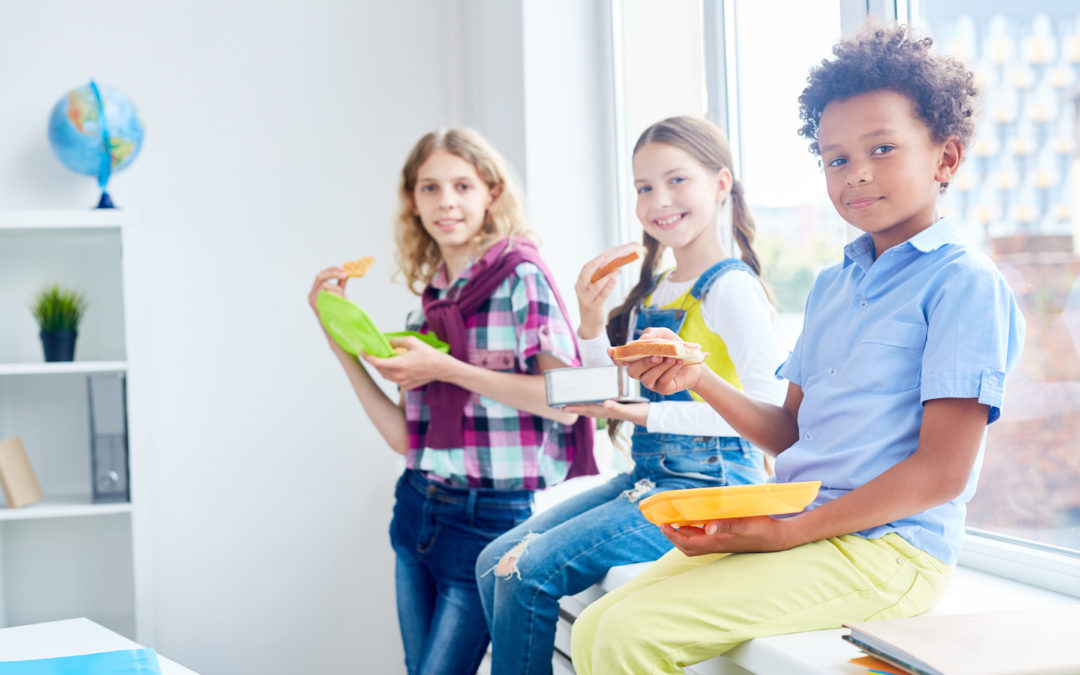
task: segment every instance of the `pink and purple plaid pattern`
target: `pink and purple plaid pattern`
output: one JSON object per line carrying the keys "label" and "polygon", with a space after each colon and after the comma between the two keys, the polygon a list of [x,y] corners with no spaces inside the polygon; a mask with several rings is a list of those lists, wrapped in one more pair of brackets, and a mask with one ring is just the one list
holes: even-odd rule
{"label": "pink and purple plaid pattern", "polygon": [[[473,392],[464,410],[463,448],[429,449],[424,441],[430,416],[422,388],[406,392],[405,401],[409,440],[407,467],[427,472],[428,478],[460,486],[500,489],[541,489],[564,480],[568,472],[567,449],[574,446],[573,428],[502,404]],[[471,364],[498,371],[539,375],[536,354],[550,353],[567,365],[579,365],[570,323],[560,310],[548,280],[534,264],[522,262],[475,314],[466,320]],[[471,266],[448,288],[442,270],[433,284],[440,289],[440,298],[459,291],[472,272]],[[407,329],[426,331],[423,312],[417,308],[407,318]]]}

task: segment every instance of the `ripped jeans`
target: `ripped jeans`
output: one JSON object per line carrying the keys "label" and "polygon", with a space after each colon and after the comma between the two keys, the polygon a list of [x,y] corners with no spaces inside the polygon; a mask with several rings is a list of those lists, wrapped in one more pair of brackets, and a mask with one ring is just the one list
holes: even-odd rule
{"label": "ripped jeans", "polygon": [[633,437],[634,470],[554,506],[506,532],[485,547],[478,558],[476,568],[481,600],[492,640],[492,675],[551,673],[559,598],[577,593],[601,580],[612,566],[655,560],[673,547],[658,528],[643,517],[636,503],[649,495],[666,490],[764,482],[763,454],[738,437],[696,437],[672,434],[637,433]]}

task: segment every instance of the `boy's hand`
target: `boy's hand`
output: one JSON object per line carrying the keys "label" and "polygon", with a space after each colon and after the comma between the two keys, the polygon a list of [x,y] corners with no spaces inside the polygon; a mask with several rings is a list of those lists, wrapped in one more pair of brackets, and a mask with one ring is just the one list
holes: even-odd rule
{"label": "boy's hand", "polygon": [[348,276],[341,267],[335,266],[324,269],[318,273],[308,297],[310,306],[318,316],[317,303],[317,299],[320,291],[324,290],[344,298],[345,286],[347,282]]}
{"label": "boy's hand", "polygon": [[614,400],[607,400],[600,404],[589,404],[564,406],[562,410],[566,412],[596,418],[604,418],[628,421],[641,426],[646,426],[648,413],[648,403],[620,403]]}
{"label": "boy's hand", "polygon": [[[661,394],[669,395],[681,391],[694,388],[702,377],[704,364],[696,364],[688,365],[680,359],[654,356],[624,363],[613,358],[615,365],[625,366],[630,377],[640,380],[642,384],[651,390]],[[659,338],[675,340],[682,340],[677,334],[666,328],[647,328],[639,339],[650,338]],[[608,348],[608,355],[612,356],[614,348]]]}
{"label": "boy's hand", "polygon": [[787,519],[775,519],[768,516],[741,517],[709,521],[704,528],[692,527],[678,528],[665,524],[659,526],[663,534],[681,551],[688,556],[694,556],[719,553],[771,552],[788,549],[798,544],[794,537],[791,525]]}
{"label": "boy's hand", "polygon": [[392,338],[390,344],[395,350],[404,349],[404,353],[388,358],[378,358],[366,353],[362,353],[363,360],[375,368],[382,377],[395,383],[403,390],[408,391],[438,380],[447,380],[448,368],[458,361],[454,358],[437,350],[415,337]]}

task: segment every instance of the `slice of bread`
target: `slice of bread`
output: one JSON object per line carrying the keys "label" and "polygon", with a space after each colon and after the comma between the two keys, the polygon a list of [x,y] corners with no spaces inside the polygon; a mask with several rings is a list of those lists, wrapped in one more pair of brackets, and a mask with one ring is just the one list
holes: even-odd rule
{"label": "slice of bread", "polygon": [[642,248],[640,244],[631,244],[617,247],[606,253],[609,255],[614,256],[594,272],[590,279],[590,283],[595,283],[617,269],[636,260],[641,256]]}
{"label": "slice of bread", "polygon": [[640,339],[613,349],[613,357],[615,361],[629,362],[653,356],[681,359],[686,364],[690,365],[704,362],[709,353],[701,352],[699,345],[678,340],[654,338],[650,339]]}

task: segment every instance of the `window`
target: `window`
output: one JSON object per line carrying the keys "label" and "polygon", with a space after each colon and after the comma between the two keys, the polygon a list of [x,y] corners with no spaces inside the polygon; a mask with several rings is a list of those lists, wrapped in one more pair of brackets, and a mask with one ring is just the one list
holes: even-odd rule
{"label": "window", "polygon": [[[712,79],[735,84],[738,94],[725,96],[728,105],[718,104],[712,114],[719,124],[724,117],[736,152],[737,176],[742,180],[758,232],[756,247],[763,265],[764,277],[774,295],[779,313],[777,325],[782,348],[792,349],[801,329],[804,303],[818,271],[841,260],[843,246],[853,231],[837,214],[826,194],[824,177],[816,156],[810,153],[808,141],[799,136],[798,97],[804,87],[809,66],[829,56],[841,33],[841,3],[786,0],[778,2],[723,2],[723,16],[708,23],[712,60],[725,63],[727,74]],[[777,45],[783,45],[784,58],[776,59]]]}
{"label": "window", "polygon": [[1022,360],[1010,378],[1003,418],[990,427],[978,493],[969,505],[968,527],[1080,552],[1080,367],[1080,217],[1077,200],[1080,177],[1077,110],[1080,103],[1080,12],[1075,3],[1041,0],[1018,3],[990,3],[961,0],[948,3],[921,3],[911,11],[911,22],[974,71],[981,101],[976,137],[960,174],[942,202],[943,214],[956,221],[970,242],[977,243],[993,258],[1009,282],[1026,318],[1027,334]]}
{"label": "window", "polygon": [[634,214],[636,195],[633,188],[631,152],[638,137],[650,125],[664,118],[685,114],[704,115],[706,110],[704,39],[702,31],[702,0],[687,0],[675,3],[658,3],[651,0],[616,0],[612,3],[613,11],[614,55],[617,109],[617,167],[621,242],[641,241],[641,228]]}

